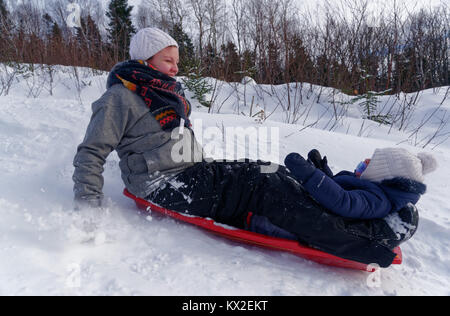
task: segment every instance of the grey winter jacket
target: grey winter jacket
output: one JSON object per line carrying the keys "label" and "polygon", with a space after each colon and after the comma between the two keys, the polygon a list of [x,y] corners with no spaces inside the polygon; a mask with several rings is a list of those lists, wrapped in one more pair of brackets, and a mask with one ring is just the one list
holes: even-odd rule
{"label": "grey winter jacket", "polygon": [[142,198],[147,196],[166,179],[170,178],[197,162],[202,161],[203,152],[190,128],[177,128],[172,131],[163,131],[160,125],[152,115],[142,98],[122,85],[118,84],[111,87],[105,92],[101,98],[92,104],[92,116],[83,141],[78,147],[76,155],[73,162],[75,170],[73,175],[75,202],[86,202],[91,205],[102,204],[104,179],[102,175],[106,158],[113,150],[117,151],[120,161],[121,176],[126,187],[132,194]]}

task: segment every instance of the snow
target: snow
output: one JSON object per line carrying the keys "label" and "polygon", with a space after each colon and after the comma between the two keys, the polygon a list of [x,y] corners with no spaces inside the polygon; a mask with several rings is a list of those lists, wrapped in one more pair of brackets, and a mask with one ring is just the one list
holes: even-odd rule
{"label": "snow", "polygon": [[[417,234],[402,246],[404,264],[380,270],[373,274],[325,266],[285,253],[242,244],[216,236],[197,228],[156,214],[138,211],[132,201],[122,195],[123,186],[116,152],[110,155],[104,168],[106,205],[103,211],[84,209],[74,212],[72,200],[72,162],[77,146],[83,138],[91,113],[90,106],[105,90],[106,74],[94,74],[88,69],[77,69],[81,79],[78,85],[71,67],[57,67],[51,96],[48,77],[16,77],[8,95],[0,95],[0,223],[0,295],[315,295],[449,295],[450,274],[449,229],[450,200],[448,176],[450,172],[450,128],[446,122],[447,112],[450,108],[450,96],[443,102],[447,87],[423,91],[419,94],[417,104],[404,129],[386,127],[364,119],[357,105],[345,104],[350,98],[329,88],[290,84],[291,112],[287,111],[287,85],[272,87],[254,84],[218,83],[212,113],[193,102],[192,124],[201,127],[203,142],[216,149],[226,149],[227,133],[241,127],[278,133],[276,141],[269,136],[263,141],[277,150],[257,149],[257,156],[264,160],[282,163],[284,155],[295,151],[305,155],[313,147],[327,156],[333,171],[354,168],[360,160],[371,156],[376,147],[400,146],[415,152],[423,151],[434,154],[439,163],[438,170],[427,176],[428,191],[417,204],[421,217]],[[401,96],[400,100],[386,96],[381,97],[380,109],[385,105],[394,115],[401,102],[417,96],[411,94]],[[237,138],[236,149],[253,150],[244,139]],[[220,150],[210,150],[212,156],[222,159]],[[260,119],[252,116],[262,110],[266,115]],[[333,107],[332,99],[342,101],[343,105]]]}
{"label": "snow", "polygon": [[385,220],[391,228],[397,235],[397,240],[401,240],[401,234],[405,235],[405,240],[407,240],[413,236],[411,235],[415,232],[416,226],[417,225],[411,225],[413,224],[403,222],[398,213],[390,213],[385,219]]}

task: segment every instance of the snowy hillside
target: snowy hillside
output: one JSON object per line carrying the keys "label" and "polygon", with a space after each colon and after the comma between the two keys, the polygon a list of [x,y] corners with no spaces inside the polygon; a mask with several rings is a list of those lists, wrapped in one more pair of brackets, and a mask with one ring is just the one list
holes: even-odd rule
{"label": "snowy hillside", "polygon": [[[191,226],[170,219],[138,212],[133,203],[122,195],[123,186],[116,153],[110,156],[105,167],[105,188],[107,209],[102,212],[89,210],[73,211],[72,198],[72,159],[83,136],[91,114],[90,106],[105,90],[106,74],[93,75],[91,70],[60,67],[51,81],[47,73],[37,76],[16,76],[7,94],[0,97],[0,295],[334,295],[450,295],[450,199],[449,195],[450,153],[450,127],[448,121],[450,102],[447,87],[394,98],[381,96],[379,106],[383,113],[398,118],[402,106],[417,98],[413,111],[404,119],[402,128],[397,124],[393,128],[363,119],[360,106],[348,102],[351,98],[335,91],[306,84],[291,84],[288,98],[286,85],[276,87],[264,86],[249,82],[245,85],[218,82],[213,97],[215,102],[211,112],[195,103],[192,119],[197,137],[209,146],[211,156],[221,159],[224,135],[212,135],[218,131],[226,131],[233,127],[253,128],[258,131],[270,131],[267,142],[275,151],[257,153],[242,139],[236,148],[250,149],[246,156],[281,162],[286,154],[296,151],[304,155],[314,147],[327,156],[333,171],[354,168],[359,161],[370,156],[376,147],[401,146],[416,152],[423,151],[433,153],[440,163],[439,170],[427,177],[428,192],[418,203],[421,219],[416,236],[402,246],[404,263],[372,274],[320,265],[292,255],[240,244],[215,236]],[[6,78],[5,68],[1,68],[0,78]],[[275,142],[270,138],[276,131],[278,135]]]}

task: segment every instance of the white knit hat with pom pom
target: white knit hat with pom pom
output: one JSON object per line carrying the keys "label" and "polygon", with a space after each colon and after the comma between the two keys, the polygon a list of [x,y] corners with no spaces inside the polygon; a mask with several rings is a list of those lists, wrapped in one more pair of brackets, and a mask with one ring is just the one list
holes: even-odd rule
{"label": "white knit hat with pom pom", "polygon": [[423,152],[415,155],[402,148],[384,148],[382,149],[376,149],[366,169],[361,175],[361,179],[371,180],[369,181],[379,182],[397,177],[401,177],[414,180],[423,183],[424,181],[424,175],[434,171],[437,169],[437,161],[431,154]]}

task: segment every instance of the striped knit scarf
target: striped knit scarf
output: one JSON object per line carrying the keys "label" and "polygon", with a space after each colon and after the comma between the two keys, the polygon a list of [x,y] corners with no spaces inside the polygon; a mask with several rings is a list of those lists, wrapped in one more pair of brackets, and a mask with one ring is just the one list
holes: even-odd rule
{"label": "striped knit scarf", "polygon": [[190,127],[191,125],[188,118],[191,112],[191,107],[189,102],[185,99],[181,84],[171,77],[164,74],[158,71],[149,64],[141,60],[129,60],[116,65],[112,70],[108,78],[107,87],[117,84],[122,84],[130,90],[138,94],[149,108],[151,113],[161,126],[162,130],[177,128],[184,119],[184,127]]}

